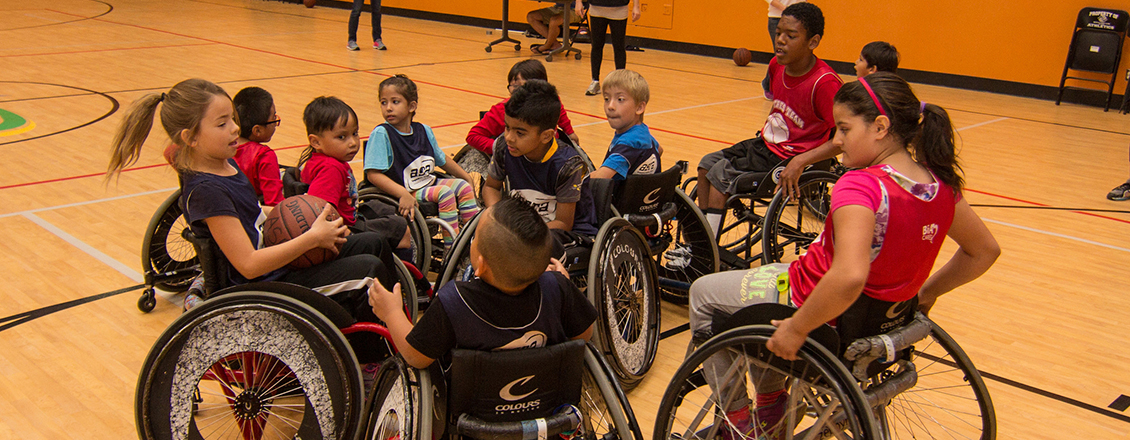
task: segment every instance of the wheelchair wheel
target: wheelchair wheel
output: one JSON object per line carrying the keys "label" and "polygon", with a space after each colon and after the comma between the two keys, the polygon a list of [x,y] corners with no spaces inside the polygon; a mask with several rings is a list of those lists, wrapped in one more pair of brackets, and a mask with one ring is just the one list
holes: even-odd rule
{"label": "wheelchair wheel", "polygon": [[431,407],[431,394],[421,390],[429,390],[431,386],[423,387],[421,380],[427,371],[416,370],[408,366],[400,356],[394,356],[385,361],[376,374],[372,389],[369,393],[371,397],[367,427],[363,439],[368,440],[411,439],[426,439],[422,430],[425,417],[420,416],[427,413],[421,409]]}
{"label": "wheelchair wheel", "polygon": [[183,215],[179,202],[181,193],[179,189],[171,194],[159,207],[147,226],[142,247],[142,267],[147,277],[147,284],[166,291],[179,292],[187,289],[193,279],[199,272],[199,261],[194,247],[185,235],[189,226]]}
{"label": "wheelchair wheel", "polygon": [[692,282],[703,275],[717,272],[719,268],[718,247],[713,234],[703,214],[691,198],[681,190],[676,190],[675,201],[677,208],[676,216],[672,221],[673,225],[662,233],[661,239],[670,243],[666,250],[661,250],[655,255],[661,298],[674,304],[685,305],[688,301],[687,293]]}
{"label": "wheelchair wheel", "polygon": [[914,347],[914,362],[918,375],[917,384],[912,388],[897,395],[877,413],[880,425],[885,427],[890,439],[957,438],[991,440],[996,438],[996,426],[995,413],[989,393],[978,371],[965,353],[949,335],[934,323],[930,335]]}
{"label": "wheelchair wheel", "polygon": [[[425,218],[419,209],[415,209],[413,218],[408,221],[408,230],[410,235],[412,255],[410,263],[426,274],[429,270],[430,261],[432,253],[432,245],[428,226]],[[394,207],[398,206],[398,200],[373,188],[366,188],[359,193],[359,203],[374,199],[379,200]]]}
{"label": "wheelchair wheel", "polygon": [[177,318],[158,339],[143,365],[136,393],[136,424],[142,439],[205,439],[235,437],[276,439],[309,438],[352,439],[362,416],[360,370],[352,350],[339,330],[325,317],[309,306],[288,297],[268,292],[248,291],[222,295],[205,302]]}
{"label": "wheelchair wheel", "polygon": [[588,277],[588,293],[590,300],[598,310],[597,339],[598,345],[607,356],[622,385],[627,389],[635,387],[652,365],[658,346],[659,313],[656,294],[657,278],[654,263],[650,258],[650,251],[642,234],[623,218],[615,218],[605,223],[598,234],[589,260]]}
{"label": "wheelchair wheel", "polygon": [[[775,329],[768,326],[746,326],[729,330],[710,339],[693,352],[677,370],[660,403],[653,436],[662,439],[721,439],[722,430],[736,429],[725,419],[725,411],[737,409],[756,401],[755,388],[762,381],[771,380],[779,384],[783,382],[788,393],[785,415],[780,421],[751,421],[767,423],[770,431],[776,430],[784,438],[829,438],[876,439],[880,437],[866,399],[855,380],[833,354],[810,339],[798,352],[798,361],[787,361],[773,355],[765,345]],[[717,370],[715,382],[729,386],[714,392],[706,380],[708,360]]]}
{"label": "wheelchair wheel", "polygon": [[434,288],[436,292],[445,284],[450,281],[462,279],[462,275],[471,267],[470,258],[470,245],[479,219],[478,215],[460,229],[453,245],[446,251],[440,272],[440,276]]}
{"label": "wheelchair wheel", "polygon": [[823,232],[825,221],[830,210],[832,189],[839,176],[832,173],[821,171],[810,171],[803,174],[799,183],[800,198],[799,202],[783,193],[777,193],[770,204],[765,217],[765,225],[762,229],[762,263],[791,262],[807,251],[809,245]]}
{"label": "wheelchair wheel", "polygon": [[585,370],[582,380],[580,409],[583,415],[582,423],[576,435],[583,440],[640,440],[644,439],[626,395],[611,379],[614,373],[607,363],[599,354],[596,348],[591,343],[585,353]]}
{"label": "wheelchair wheel", "polygon": [[[752,268],[753,262],[762,260],[761,253],[754,254],[753,249],[760,249],[764,216],[767,210],[767,201],[747,195],[739,194],[731,197],[725,208],[719,230],[712,230],[719,254],[719,271]],[[697,201],[697,177],[690,177],[683,182],[682,189],[692,202]]]}

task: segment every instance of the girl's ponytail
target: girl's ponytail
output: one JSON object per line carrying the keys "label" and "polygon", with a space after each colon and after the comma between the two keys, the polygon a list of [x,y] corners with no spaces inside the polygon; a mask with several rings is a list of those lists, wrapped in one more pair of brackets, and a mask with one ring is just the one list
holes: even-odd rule
{"label": "girl's ponytail", "polygon": [[963,188],[964,180],[961,174],[961,167],[957,160],[955,137],[955,132],[948,114],[944,108],[933,104],[921,103],[922,110],[921,121],[916,135],[912,142],[916,160],[929,169],[939,180],[958,191]]}
{"label": "girl's ponytail", "polygon": [[147,95],[133,103],[127,112],[125,118],[117,130],[111,145],[111,157],[107,172],[107,179],[115,176],[123,169],[133,164],[138,160],[142,146],[151,130],[157,106],[166,97],[165,93]]}

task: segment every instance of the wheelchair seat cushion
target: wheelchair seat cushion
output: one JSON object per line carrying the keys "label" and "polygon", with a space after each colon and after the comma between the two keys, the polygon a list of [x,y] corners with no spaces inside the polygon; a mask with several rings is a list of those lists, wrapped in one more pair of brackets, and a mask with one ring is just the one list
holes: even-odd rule
{"label": "wheelchair seat cushion", "polygon": [[326,296],[306,287],[288,283],[271,281],[244,284],[230,287],[215,293],[215,295],[222,295],[228,293],[254,291],[262,291],[286,296],[297,300],[312,307],[327,318],[339,329],[347,327],[355,323],[356,319],[338,303]]}
{"label": "wheelchair seat cushion", "polygon": [[452,351],[449,386],[449,413],[453,419],[465,413],[490,422],[501,422],[527,420],[550,415],[555,409],[564,404],[579,405],[585,344],[579,340],[570,341],[542,348],[498,351],[491,352],[459,349]]}

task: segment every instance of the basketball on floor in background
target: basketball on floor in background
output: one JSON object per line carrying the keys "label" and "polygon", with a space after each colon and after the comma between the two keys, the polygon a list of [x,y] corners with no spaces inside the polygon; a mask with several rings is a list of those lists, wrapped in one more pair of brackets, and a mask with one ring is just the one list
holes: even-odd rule
{"label": "basketball on floor in background", "polygon": [[752,53],[748,49],[744,48],[739,48],[734,51],[733,56],[733,60],[736,65],[741,66],[745,66],[752,61]]}
{"label": "basketball on floor in background", "polygon": [[[271,246],[286,242],[309,230],[322,211],[324,207],[329,206],[330,212],[327,216],[328,222],[338,219],[339,215],[332,205],[315,196],[307,195],[299,195],[285,199],[276,206],[267,217],[263,225],[263,240],[264,246]],[[287,267],[293,269],[300,269],[323,263],[334,259],[336,254],[328,249],[320,248],[314,248],[292,261]]]}
{"label": "basketball on floor in background", "polygon": [[316,0],[303,0],[303,4],[308,8],[312,8],[315,6],[316,2]]}

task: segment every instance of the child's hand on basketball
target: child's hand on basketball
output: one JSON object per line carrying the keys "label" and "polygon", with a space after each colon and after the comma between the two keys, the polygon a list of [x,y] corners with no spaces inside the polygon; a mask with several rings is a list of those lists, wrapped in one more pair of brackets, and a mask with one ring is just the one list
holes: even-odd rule
{"label": "child's hand on basketball", "polygon": [[767,347],[775,354],[780,357],[787,360],[798,360],[796,355],[808,335],[792,328],[793,318],[788,318],[784,320],[772,320],[771,324],[777,328],[767,343]]}
{"label": "child's hand on basketball", "polygon": [[349,234],[348,227],[345,226],[343,220],[340,216],[332,220],[328,220],[328,217],[333,211],[332,205],[326,204],[318,218],[304,235],[311,235],[314,239],[315,247],[331,250],[335,255],[340,251],[340,247],[346,242],[346,238]]}
{"label": "child's hand on basketball", "polygon": [[368,301],[375,315],[383,321],[388,322],[395,313],[403,313],[403,305],[400,284],[395,284],[392,293],[385,289],[377,280],[373,279],[369,281]]}
{"label": "child's hand on basketball", "polygon": [[414,214],[414,210],[417,202],[415,196],[410,193],[399,197],[398,204],[398,210],[401,215],[407,218],[411,218]]}

